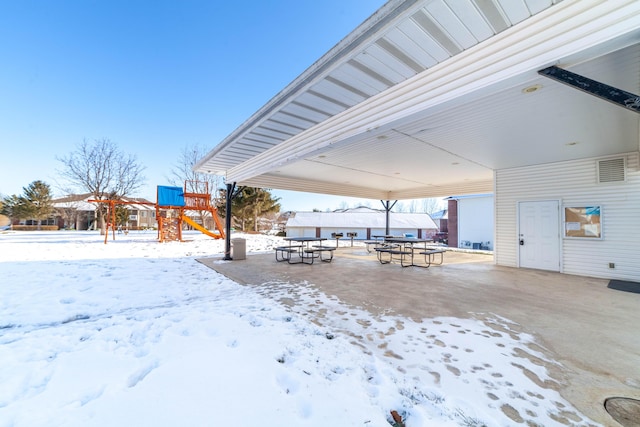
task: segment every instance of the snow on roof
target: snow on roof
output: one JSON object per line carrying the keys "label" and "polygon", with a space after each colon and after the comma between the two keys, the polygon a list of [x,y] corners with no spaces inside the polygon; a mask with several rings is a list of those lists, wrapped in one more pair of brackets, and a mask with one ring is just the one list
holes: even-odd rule
{"label": "snow on roof", "polygon": [[385,212],[384,210],[378,209],[374,209],[369,207],[363,206],[358,206],[358,207],[342,209],[337,209],[332,212],[336,212],[351,213],[356,212]]}
{"label": "snow on roof", "polygon": [[448,219],[448,211],[449,210],[446,209],[436,212],[430,214],[430,217],[434,220]]}
{"label": "snow on roof", "polygon": [[[52,203],[55,208],[67,209],[68,208],[80,211],[94,211],[96,208],[96,203],[90,202],[88,201],[96,198],[90,193],[84,193],[86,194],[68,195],[64,197],[52,200]],[[128,198],[122,198],[123,201],[130,202],[141,202],[142,204],[135,203],[127,205],[128,209],[137,210],[154,210],[156,207],[143,203],[154,203],[142,198],[137,198],[132,197]]]}
{"label": "snow on roof", "polygon": [[[287,227],[316,227],[339,228],[386,228],[386,213],[383,211],[360,211],[352,212],[300,212],[296,213],[295,217],[289,218],[286,224]],[[438,228],[428,214],[422,213],[404,213],[390,212],[389,227],[394,228],[425,229],[436,229]]]}

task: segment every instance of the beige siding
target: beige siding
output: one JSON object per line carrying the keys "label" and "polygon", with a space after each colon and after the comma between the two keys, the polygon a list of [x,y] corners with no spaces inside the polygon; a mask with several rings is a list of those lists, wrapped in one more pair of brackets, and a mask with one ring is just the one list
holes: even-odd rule
{"label": "beige siding", "polygon": [[[597,184],[597,159],[591,159],[496,171],[495,195],[496,211],[496,242],[495,259],[497,264],[516,267],[518,263],[517,202],[522,201],[547,200],[559,200],[561,206],[575,205],[602,205],[603,240],[561,239],[561,272],[572,274],[640,281],[640,190],[640,177],[638,153],[626,154],[627,164],[626,182]],[[615,269],[609,269],[609,263],[615,263]]]}

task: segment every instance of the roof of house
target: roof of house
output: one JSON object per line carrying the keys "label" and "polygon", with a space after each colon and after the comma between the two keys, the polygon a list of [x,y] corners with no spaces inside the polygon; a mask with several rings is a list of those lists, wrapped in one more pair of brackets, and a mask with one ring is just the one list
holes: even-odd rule
{"label": "roof of house", "polygon": [[[95,199],[94,195],[90,193],[85,193],[83,194],[74,194],[55,199],[52,200],[52,204],[55,208],[68,209],[75,209],[81,211],[95,211],[97,203],[88,201]],[[153,202],[151,202],[143,198],[127,197],[123,197],[121,201],[129,202],[133,202],[126,205],[129,209],[136,210],[154,210]]]}
{"label": "roof of house", "polygon": [[430,214],[430,216],[433,220],[437,220],[448,219],[448,211],[447,209],[443,209],[445,210],[438,211]]}

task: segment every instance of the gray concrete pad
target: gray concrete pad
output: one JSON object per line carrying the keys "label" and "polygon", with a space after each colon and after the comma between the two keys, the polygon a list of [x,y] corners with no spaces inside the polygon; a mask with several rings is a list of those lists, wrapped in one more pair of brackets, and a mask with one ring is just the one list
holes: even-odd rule
{"label": "gray concrete pad", "polygon": [[413,267],[402,268],[399,264],[382,265],[362,247],[337,249],[334,262],[309,265],[277,263],[273,254],[251,254],[243,261],[219,262],[220,258],[198,260],[240,284],[257,286],[272,281],[296,283],[308,282],[324,293],[337,296],[344,303],[364,307],[371,311],[386,311],[415,320],[444,316],[469,318],[479,313],[490,313],[516,322],[523,331],[535,336],[549,358],[561,364],[562,369],[555,374],[561,377],[559,392],[587,417],[606,426],[619,426],[603,407],[607,398],[619,396],[640,399],[640,294],[607,289],[607,280],[536,270],[508,268],[494,265],[492,255],[447,251],[443,266],[432,266],[428,269]]}

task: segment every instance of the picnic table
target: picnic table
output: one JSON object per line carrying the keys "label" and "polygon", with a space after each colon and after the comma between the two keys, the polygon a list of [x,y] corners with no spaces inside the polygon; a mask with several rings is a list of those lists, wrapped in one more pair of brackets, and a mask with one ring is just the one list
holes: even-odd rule
{"label": "picnic table", "polygon": [[[307,264],[313,264],[314,260],[318,259],[323,262],[331,262],[333,258],[333,252],[337,247],[321,245],[323,241],[327,240],[326,238],[316,237],[287,237],[282,240],[289,242],[288,246],[279,246],[275,248],[276,261],[281,262],[287,261],[290,264],[296,264],[300,263]],[[313,245],[314,241],[319,244]]]}
{"label": "picnic table", "polygon": [[387,238],[391,238],[395,236],[389,235],[372,235],[373,240],[365,240],[364,242],[366,246],[367,252],[372,252],[372,248],[375,249],[375,248],[384,246],[386,237]]}
{"label": "picnic table", "polygon": [[[388,264],[394,261],[399,261],[402,267],[414,266],[427,268],[433,264],[443,264],[443,259],[444,249],[440,248],[429,247],[428,244],[433,242],[433,240],[408,237],[386,237],[384,240],[384,245],[375,247],[378,259],[381,264]],[[424,256],[424,262],[416,262],[416,253]]]}

